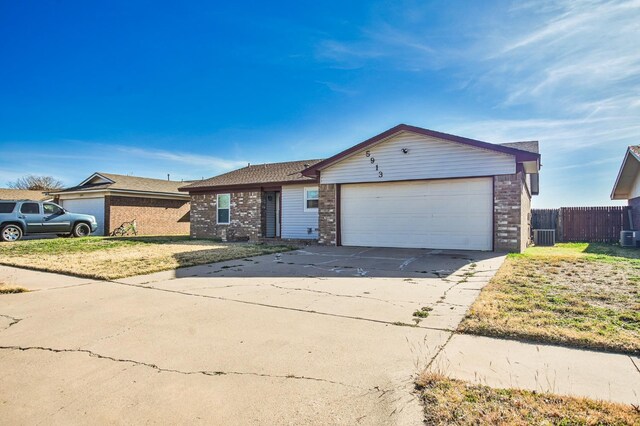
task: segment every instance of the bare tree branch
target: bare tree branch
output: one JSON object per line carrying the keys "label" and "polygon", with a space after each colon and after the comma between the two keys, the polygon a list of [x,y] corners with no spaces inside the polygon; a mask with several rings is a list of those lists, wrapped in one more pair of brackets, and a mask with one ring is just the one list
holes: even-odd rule
{"label": "bare tree branch", "polygon": [[63,188],[63,183],[60,181],[50,176],[44,176],[28,175],[11,182],[9,182],[8,187],[14,189],[29,190],[46,191],[59,189]]}

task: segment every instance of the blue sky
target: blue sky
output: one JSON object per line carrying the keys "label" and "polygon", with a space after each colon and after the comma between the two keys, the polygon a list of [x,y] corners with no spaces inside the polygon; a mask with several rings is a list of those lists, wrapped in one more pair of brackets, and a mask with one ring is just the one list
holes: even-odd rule
{"label": "blue sky", "polygon": [[538,139],[542,149],[541,195],[534,200],[534,207],[611,204],[609,195],[627,144],[640,144],[640,1],[522,1],[468,2],[456,1],[248,2],[98,1],[0,1],[0,143],[4,160],[0,164],[0,186],[25,174],[50,174],[73,186],[95,171],[178,179],[204,178],[250,163],[327,157],[401,122],[491,142]]}

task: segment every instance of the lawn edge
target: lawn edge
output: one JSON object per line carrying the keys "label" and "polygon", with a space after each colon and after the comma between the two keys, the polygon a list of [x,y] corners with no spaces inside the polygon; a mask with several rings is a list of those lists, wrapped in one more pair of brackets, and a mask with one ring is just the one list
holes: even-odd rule
{"label": "lawn edge", "polygon": [[[135,275],[113,276],[106,277],[102,276],[80,273],[72,273],[64,271],[59,271],[44,267],[37,267],[26,265],[19,265],[13,264],[0,260],[0,265],[21,269],[39,272],[43,272],[57,274],[71,277],[92,279],[107,282],[113,280],[128,278],[147,275],[174,270],[179,270],[187,268],[230,261],[247,257],[246,254],[242,256],[232,256],[226,259],[216,261],[212,262],[196,263],[192,265],[187,265],[176,268],[166,268]],[[283,253],[298,250],[300,247],[289,244],[285,244],[281,245],[272,245],[272,247],[279,247],[282,249],[273,252],[255,255],[251,256],[260,256],[278,253]],[[259,246],[261,244],[257,243],[255,245]]]}
{"label": "lawn edge", "polygon": [[518,334],[515,335],[503,333],[480,330],[461,328],[462,321],[454,333],[462,335],[486,337],[509,341],[513,341],[521,343],[559,347],[567,349],[582,350],[601,353],[614,354],[628,356],[640,356],[640,350],[635,352],[622,349],[618,347],[604,346],[597,346],[575,343],[575,344],[557,340],[549,339],[545,339],[541,336]]}
{"label": "lawn edge", "polygon": [[[540,391],[517,387],[493,386],[453,377],[445,373],[425,369],[414,378],[414,392],[422,407],[426,422],[429,408],[436,408],[433,403],[426,402],[430,396],[437,399],[438,389],[441,385],[470,389],[474,391],[481,391],[486,390],[492,394],[499,395],[510,394],[503,403],[511,403],[513,399],[518,402],[518,397],[533,398],[534,402],[549,403],[549,400],[566,403],[581,403],[592,408],[596,405],[601,413],[608,414],[600,410],[613,409],[623,409],[621,420],[625,420],[626,416],[636,417],[640,418],[640,408],[632,403],[626,403],[607,400],[600,398],[547,391]],[[551,420],[558,419],[551,414]],[[478,405],[483,403],[479,400]],[[548,424],[556,424],[552,422]]]}

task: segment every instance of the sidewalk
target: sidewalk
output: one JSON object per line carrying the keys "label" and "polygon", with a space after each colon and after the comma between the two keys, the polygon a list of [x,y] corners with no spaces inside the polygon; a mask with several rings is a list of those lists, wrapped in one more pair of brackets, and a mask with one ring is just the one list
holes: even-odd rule
{"label": "sidewalk", "polygon": [[26,288],[31,291],[47,290],[98,282],[100,281],[88,278],[84,278],[65,275],[54,273],[44,272],[2,265],[0,265],[0,277],[4,283],[18,286]]}
{"label": "sidewalk", "polygon": [[533,344],[501,339],[468,335],[455,334],[429,367],[435,371],[439,371],[451,377],[497,388],[517,388],[577,396],[629,404],[640,404],[640,357],[547,345]]}

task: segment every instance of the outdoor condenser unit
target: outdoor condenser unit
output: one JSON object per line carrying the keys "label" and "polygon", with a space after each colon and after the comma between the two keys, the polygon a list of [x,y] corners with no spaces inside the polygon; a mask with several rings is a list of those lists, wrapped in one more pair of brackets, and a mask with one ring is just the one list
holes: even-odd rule
{"label": "outdoor condenser unit", "polygon": [[538,246],[551,246],[555,245],[555,229],[534,229],[534,244]]}
{"label": "outdoor condenser unit", "polygon": [[637,241],[640,236],[640,232],[638,231],[621,231],[620,236],[620,246],[625,247],[636,247],[637,245]]}

